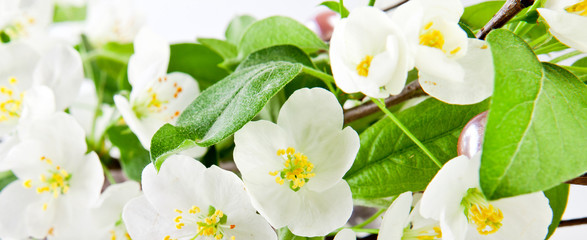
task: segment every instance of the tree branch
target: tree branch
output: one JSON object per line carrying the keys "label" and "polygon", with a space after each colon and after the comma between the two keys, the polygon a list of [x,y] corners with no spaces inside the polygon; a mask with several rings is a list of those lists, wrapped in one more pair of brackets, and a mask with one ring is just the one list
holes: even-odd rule
{"label": "tree branch", "polygon": [[576,178],[570,180],[565,183],[571,184],[580,185],[587,185],[587,174],[583,174],[583,175]]}
{"label": "tree branch", "polygon": [[[426,95],[423,91],[417,79],[406,86],[399,95],[390,96],[384,100],[386,107],[390,107],[392,106],[413,98]],[[379,111],[377,105],[370,101],[363,104],[347,110],[344,113],[344,123],[347,124],[351,122]]]}
{"label": "tree branch", "polygon": [[402,1],[401,1],[384,9],[382,10],[386,12],[398,7],[408,2],[410,0],[404,0]]}
{"label": "tree branch", "polygon": [[511,19],[523,9],[530,6],[534,4],[534,0],[507,0],[502,7],[494,16],[477,34],[477,38],[483,40],[491,30],[499,28],[503,26]]}
{"label": "tree branch", "polygon": [[578,225],[587,224],[587,217],[583,218],[573,219],[568,220],[564,220],[560,221],[559,226],[560,227],[573,226]]}

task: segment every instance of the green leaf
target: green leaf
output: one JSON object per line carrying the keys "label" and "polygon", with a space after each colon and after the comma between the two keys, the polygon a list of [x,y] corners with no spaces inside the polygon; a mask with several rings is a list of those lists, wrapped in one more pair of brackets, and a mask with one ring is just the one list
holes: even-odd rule
{"label": "green leaf", "polygon": [[11,171],[6,171],[4,172],[0,172],[0,190],[1,190],[9,184],[18,179],[17,178]]}
{"label": "green leaf", "polygon": [[461,22],[459,22],[459,27],[465,31],[467,35],[468,38],[476,38],[475,34],[473,32],[465,23]]}
{"label": "green leaf", "polygon": [[222,58],[227,59],[235,58],[237,55],[237,47],[229,42],[222,40],[210,38],[199,38],[196,40],[205,46],[213,50],[221,56]]}
{"label": "green leaf", "polygon": [[576,177],[587,170],[587,160],[584,147],[587,146],[587,97],[587,87],[569,72],[556,65],[545,63],[540,63],[528,45],[514,34],[506,30],[493,30],[486,39],[490,44],[494,59],[495,69],[495,89],[492,99],[485,133],[480,173],[480,183],[484,193],[491,200],[549,189],[564,181]]}
{"label": "green leaf", "polygon": [[292,45],[279,45],[277,46],[269,47],[255,52],[249,55],[246,59],[242,61],[237,70],[264,63],[275,61],[281,61],[293,63],[300,63],[308,67],[315,68],[315,67],[308,55],[303,51],[297,47]]}
{"label": "green leaf", "polygon": [[170,46],[171,51],[168,72],[181,72],[189,74],[198,81],[200,89],[205,89],[228,75],[228,71],[218,66],[224,60],[221,55],[204,45],[191,43],[182,43],[180,44],[174,44]]}
{"label": "green leaf", "polygon": [[326,1],[319,4],[327,7],[333,11],[338,13],[340,14],[342,18],[344,18],[348,17],[349,13],[349,11],[343,6],[341,6],[339,2],[331,1]]}
{"label": "green leaf", "polygon": [[499,10],[503,5],[506,1],[485,1],[487,2],[482,2],[465,8],[463,15],[461,17],[460,21],[464,23],[473,30],[477,30],[482,28]]}
{"label": "green leaf", "polygon": [[86,6],[63,5],[55,5],[53,16],[53,22],[77,21],[82,21],[86,19],[86,14],[87,10]]}
{"label": "green leaf", "polygon": [[227,28],[225,32],[225,36],[227,41],[232,44],[236,46],[238,45],[242,37],[242,36],[248,27],[256,21],[257,20],[253,17],[248,15],[242,15],[236,17],[232,19]]}
{"label": "green leaf", "polygon": [[[419,149],[390,119],[384,118],[373,125],[360,135],[361,145],[354,164],[344,177],[350,186],[353,193],[353,198],[377,198],[393,196],[408,191],[423,191],[439,169],[429,158],[426,154]],[[400,120],[440,161],[445,162],[457,156],[456,146],[461,130],[472,117],[487,109],[487,101],[474,105],[461,106],[445,104],[434,99],[428,99],[418,105],[401,112],[396,115]]]}
{"label": "green leaf", "polygon": [[587,57],[586,57],[576,61],[576,62],[571,65],[573,66],[563,66],[563,67],[571,72],[576,76],[583,82],[587,82]]}
{"label": "green leaf", "polygon": [[326,50],[327,46],[315,33],[302,24],[291,18],[279,16],[274,16],[256,22],[251,25],[243,35],[238,47],[239,51],[239,58],[244,58],[249,54],[261,49],[278,45],[293,45],[303,50],[307,53],[312,53],[321,50]]}
{"label": "green leaf", "polygon": [[256,115],[266,104],[271,98],[302,71],[303,65],[284,62],[270,62],[245,68],[233,73],[206,90],[191,103],[178,118],[177,126],[166,124],[153,136],[151,147],[151,156],[157,169],[167,156],[176,152],[190,147],[196,144],[207,147],[217,143],[240,129]]}
{"label": "green leaf", "polygon": [[569,184],[562,184],[558,186],[543,192],[549,200],[549,204],[552,210],[553,214],[553,218],[549,227],[549,231],[547,237],[544,239],[549,239],[551,235],[555,232],[561,220],[567,204],[569,192]]}
{"label": "green leaf", "polygon": [[145,150],[138,139],[127,126],[113,126],[106,131],[109,139],[113,145],[118,147],[120,151],[120,162],[123,170],[130,179],[140,182],[142,171],[150,162],[149,152]]}
{"label": "green leaf", "polygon": [[303,237],[295,235],[286,227],[285,227],[278,229],[278,232],[279,240],[322,240],[325,238],[323,237]]}

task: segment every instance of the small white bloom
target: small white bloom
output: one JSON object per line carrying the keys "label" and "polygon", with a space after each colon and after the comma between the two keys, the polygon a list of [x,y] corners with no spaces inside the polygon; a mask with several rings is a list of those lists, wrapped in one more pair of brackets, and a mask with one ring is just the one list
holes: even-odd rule
{"label": "small white bloom", "polygon": [[64,113],[56,113],[48,117],[32,122],[18,132],[20,142],[8,154],[6,161],[18,179],[6,187],[0,194],[0,237],[24,238],[30,236],[41,239],[46,237],[50,239],[59,237],[76,219],[72,217],[74,212],[88,207],[98,199],[104,178],[100,162],[97,155],[93,152],[86,154],[87,149],[83,130],[72,117]]}
{"label": "small white bloom", "polygon": [[48,25],[52,22],[53,12],[53,5],[52,1],[42,0],[31,0],[27,1],[23,0],[0,0],[0,34],[7,36],[13,41],[18,39],[33,38],[43,35]]}
{"label": "small white bloom", "polygon": [[412,211],[413,199],[411,192],[405,192],[398,196],[386,212],[383,218],[378,236],[378,240],[428,240],[441,239],[442,235],[440,227],[437,221],[422,218],[419,213],[420,205],[418,201]]}
{"label": "small white bloom", "polygon": [[550,27],[549,32],[564,44],[583,52],[587,52],[587,33],[584,28],[587,24],[587,0],[547,0],[544,5],[545,8],[541,8],[537,9],[540,14],[546,21]]}
{"label": "small white bloom", "polygon": [[223,170],[215,166],[207,169],[198,161],[184,155],[175,155],[168,158],[162,165],[158,174],[152,163],[143,170],[142,179],[144,196],[133,199],[124,207],[123,218],[132,239],[141,240],[147,239],[160,240],[179,239],[183,240],[196,239],[227,239],[254,240],[258,239],[277,240],[276,234],[266,221],[256,213],[248,198],[242,182],[234,173]]}
{"label": "small white bloom", "polygon": [[460,28],[458,21],[464,10],[460,0],[439,1],[435,0],[412,0],[396,9],[391,16],[392,20],[398,22],[403,31],[407,36],[411,51],[415,53],[415,65],[419,72],[419,82],[425,92],[442,101],[452,104],[471,104],[479,102],[490,96],[493,91],[494,70],[491,52],[488,45],[483,41],[475,39],[468,39],[465,31]]}
{"label": "small white bloom", "polygon": [[381,10],[371,7],[361,7],[352,11],[348,17],[340,21],[335,28],[330,43],[330,57],[333,76],[338,87],[345,92],[350,93],[361,92],[371,97],[380,98],[387,97],[391,94],[397,94],[401,92],[405,84],[408,71],[413,68],[413,57],[408,54],[406,39],[398,27]]}
{"label": "small white bloom", "polygon": [[[170,52],[169,44],[159,36],[147,29],[142,29],[134,43],[135,54],[129,59],[128,73],[129,81],[132,86],[132,90],[130,94],[130,102],[122,96],[116,95],[114,99],[117,107],[129,127],[137,136],[144,147],[150,149],[151,138],[160,127],[167,123],[174,123],[180,114],[199,94],[199,88],[195,79],[184,73],[176,72],[167,74]],[[205,148],[197,147],[203,155]]]}
{"label": "small white bloom", "polygon": [[143,16],[135,9],[137,9],[132,0],[90,0],[88,3],[88,14],[87,14],[85,31],[90,40],[95,44],[100,45],[110,42],[131,43],[144,24],[145,20]]}
{"label": "small white bloom", "polygon": [[242,175],[255,207],[276,229],[286,226],[297,236],[323,236],[345,224],[351,215],[353,206],[350,188],[342,178],[351,166],[359,149],[359,136],[350,126],[342,130],[343,122],[343,111],[333,94],[321,88],[301,89],[294,92],[282,107],[276,124],[266,121],[250,122],[235,134],[234,160]]}
{"label": "small white bloom", "polygon": [[471,239],[515,239],[538,240],[544,239],[548,231],[548,227],[552,218],[552,212],[547,199],[542,192],[528,194],[492,201],[488,201],[481,192],[479,182],[480,152],[470,159],[465,156],[460,156],[448,161],[436,175],[427,187],[422,198],[420,212],[422,216],[440,221],[443,238],[456,240]]}

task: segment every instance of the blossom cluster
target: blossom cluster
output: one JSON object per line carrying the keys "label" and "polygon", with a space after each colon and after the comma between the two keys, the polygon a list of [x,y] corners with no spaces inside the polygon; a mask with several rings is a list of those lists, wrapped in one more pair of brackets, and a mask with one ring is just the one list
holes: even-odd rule
{"label": "blossom cluster", "polygon": [[[106,132],[122,126],[144,153],[152,150],[152,139],[165,124],[174,125],[201,94],[198,80],[188,73],[170,72],[171,46],[166,40],[145,26],[142,14],[132,11],[131,0],[81,1],[0,0],[0,134],[0,171],[12,174],[15,179],[0,191],[0,239],[190,239],[259,239],[278,240],[278,230],[305,237],[335,236],[335,240],[356,240],[355,229],[347,225],[354,211],[353,192],[344,177],[353,165],[363,143],[356,130],[345,124],[341,95],[359,93],[374,100],[400,94],[404,88],[410,71],[417,71],[419,84],[428,95],[448,104],[463,105],[479,103],[493,95],[495,70],[490,45],[483,40],[470,38],[459,24],[464,9],[460,0],[412,0],[387,13],[371,6],[359,7],[337,23],[331,36],[328,54],[336,91],[319,87],[295,89],[281,102],[275,119],[258,118],[235,130],[230,155],[234,162],[231,171],[206,163],[205,157],[218,154],[215,147],[196,146],[142,166],[139,178],[116,183],[110,172],[126,149],[108,140]],[[542,191],[494,200],[487,199],[480,185],[481,148],[469,156],[461,155],[445,162],[422,193],[407,191],[387,200],[377,239],[387,240],[544,239],[554,216],[548,201]],[[562,42],[581,51],[587,51],[582,33],[557,26],[566,19],[585,21],[587,2],[549,1],[538,11],[551,26],[550,32]],[[111,43],[133,47],[126,60],[119,56],[110,57],[125,64],[118,73],[120,91],[105,97],[107,72],[96,71],[100,51],[106,52]],[[57,25],[53,21],[56,6],[87,10],[85,22]]]}

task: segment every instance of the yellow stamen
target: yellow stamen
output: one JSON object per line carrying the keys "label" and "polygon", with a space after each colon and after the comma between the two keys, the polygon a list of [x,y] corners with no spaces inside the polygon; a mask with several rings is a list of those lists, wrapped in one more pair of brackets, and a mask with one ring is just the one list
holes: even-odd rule
{"label": "yellow stamen", "polygon": [[444,38],[441,32],[437,30],[432,29],[426,31],[422,34],[419,36],[420,44],[421,45],[427,46],[443,50],[442,49],[444,45]]}
{"label": "yellow stamen", "polygon": [[23,183],[23,186],[26,188],[31,188],[32,186],[32,181],[33,180],[29,179],[27,180]]}
{"label": "yellow stamen", "polygon": [[582,16],[587,16],[587,0],[583,0],[583,1],[577,3],[573,5],[569,6],[565,8],[565,11]]}
{"label": "yellow stamen", "polygon": [[487,207],[475,205],[469,209],[469,220],[477,225],[477,230],[480,234],[485,235],[491,234],[497,232],[500,228],[502,226],[503,214],[500,209],[495,208],[490,203]]}
{"label": "yellow stamen", "polygon": [[45,211],[47,210],[48,206],[47,202],[46,204],[45,202],[42,207],[42,210]]}
{"label": "yellow stamen", "polygon": [[359,76],[367,77],[369,73],[369,69],[372,61],[373,60],[373,56],[369,55],[366,55],[363,59],[356,67],[357,72]]}
{"label": "yellow stamen", "polygon": [[462,48],[458,47],[456,48],[451,51],[450,52],[451,55],[453,55],[459,52],[461,49]]}
{"label": "yellow stamen", "polygon": [[284,160],[284,168],[280,171],[273,171],[269,172],[269,176],[275,176],[275,182],[278,184],[283,185],[286,180],[290,182],[289,186],[292,190],[297,191],[307,183],[309,179],[315,176],[315,173],[310,172],[314,169],[314,165],[309,161],[307,156],[306,156],[300,152],[296,152],[294,148],[290,147],[286,150],[280,149],[277,153],[285,152],[285,154],[281,155]]}

